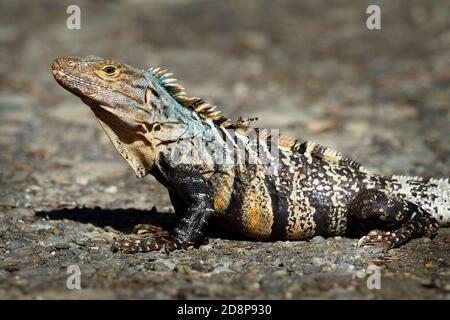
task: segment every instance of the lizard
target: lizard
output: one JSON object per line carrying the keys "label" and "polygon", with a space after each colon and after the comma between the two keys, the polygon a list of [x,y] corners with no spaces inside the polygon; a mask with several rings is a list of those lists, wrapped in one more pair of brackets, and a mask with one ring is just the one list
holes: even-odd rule
{"label": "lizard", "polygon": [[80,57],[60,57],[53,62],[52,72],[57,83],[80,98],[92,111],[114,146],[139,179],[152,174],[167,190],[177,218],[176,226],[169,232],[150,225],[135,230],[140,237],[123,237],[112,242],[112,250],[130,253],[163,250],[168,251],[197,247],[204,241],[209,223],[223,227],[247,238],[264,241],[309,239],[317,235],[328,237],[341,235],[358,238],[358,246],[378,244],[386,250],[401,246],[412,238],[436,236],[439,227],[450,224],[450,182],[446,179],[379,175],[364,168],[355,160],[326,146],[278,134],[278,130],[253,127],[252,123],[256,118],[232,121],[202,99],[189,95],[168,70],[157,67],[143,70],[116,61],[95,56]]}

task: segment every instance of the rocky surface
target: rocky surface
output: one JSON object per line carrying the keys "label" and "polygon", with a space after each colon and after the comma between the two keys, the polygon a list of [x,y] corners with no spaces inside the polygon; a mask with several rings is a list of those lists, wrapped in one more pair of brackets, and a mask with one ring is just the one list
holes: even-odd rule
{"label": "rocky surface", "polygon": [[[165,190],[150,177],[137,180],[109,143],[88,108],[79,100],[59,87],[52,78],[49,65],[56,56],[98,54],[144,68],[153,65],[168,67],[191,93],[218,104],[227,116],[259,116],[260,125],[281,129],[285,133],[332,146],[358,159],[368,168],[387,175],[392,173],[442,177],[450,177],[450,9],[447,1],[376,1],[382,8],[382,30],[370,31],[365,26],[367,1],[209,1],[131,1],[81,2],[82,30],[68,30],[65,24],[67,1],[2,2],[0,17],[0,251],[0,298],[271,298],[286,299],[309,298],[427,298],[450,299],[450,229],[441,229],[435,240],[417,239],[400,248],[384,253],[377,247],[355,248],[356,239],[315,237],[309,241],[265,243],[235,239],[219,232],[212,232],[210,241],[197,250],[129,255],[110,252],[110,239],[129,233],[137,223],[173,224],[172,209]],[[76,264],[81,270],[81,290],[67,290],[67,268]],[[367,284],[375,265],[379,268],[381,289],[368,289]]]}

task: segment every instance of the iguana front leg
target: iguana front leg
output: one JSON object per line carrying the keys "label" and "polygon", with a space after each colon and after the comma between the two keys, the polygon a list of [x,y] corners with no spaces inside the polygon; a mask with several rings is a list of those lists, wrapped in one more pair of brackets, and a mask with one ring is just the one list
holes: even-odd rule
{"label": "iguana front leg", "polygon": [[204,178],[197,170],[185,165],[181,165],[169,170],[167,175],[168,181],[172,192],[176,193],[181,200],[185,203],[187,208],[175,227],[171,232],[169,237],[157,237],[137,238],[124,238],[113,242],[112,249],[115,251],[119,250],[127,253],[144,252],[163,249],[169,251],[185,248],[197,245],[203,237],[205,228],[212,215],[214,208],[213,196],[210,188],[207,182]]}

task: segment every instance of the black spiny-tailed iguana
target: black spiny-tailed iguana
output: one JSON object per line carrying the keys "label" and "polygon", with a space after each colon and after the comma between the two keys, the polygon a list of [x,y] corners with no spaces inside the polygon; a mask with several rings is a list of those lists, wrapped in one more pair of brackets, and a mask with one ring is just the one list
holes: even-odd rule
{"label": "black spiny-tailed iguana", "polygon": [[[139,252],[162,249],[171,250],[198,245],[204,236],[207,224],[213,221],[240,234],[253,239],[307,239],[314,236],[353,235],[360,236],[359,245],[378,243],[387,248],[399,246],[414,237],[434,237],[440,225],[450,223],[450,186],[449,181],[399,176],[386,177],[369,172],[352,159],[329,148],[316,144],[278,135],[276,131],[250,127],[249,121],[240,119],[234,124],[201,99],[188,96],[168,71],[154,68],[144,71],[114,61],[93,56],[82,58],[68,57],[56,59],[52,67],[54,77],[59,84],[82,99],[92,110],[114,146],[131,167],[139,179],[151,173],[168,190],[179,222],[170,233],[162,233],[141,239],[125,238],[115,241],[113,248],[127,252]],[[159,229],[149,226],[148,230],[158,233]]]}

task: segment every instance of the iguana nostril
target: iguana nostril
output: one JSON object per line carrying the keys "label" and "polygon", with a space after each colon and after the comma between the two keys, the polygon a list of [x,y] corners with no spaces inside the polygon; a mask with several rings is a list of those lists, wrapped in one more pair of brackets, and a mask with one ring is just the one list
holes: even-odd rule
{"label": "iguana nostril", "polygon": [[60,58],[56,58],[58,59],[55,59],[52,65],[52,72],[55,77],[57,76],[61,69],[61,63],[62,59]]}
{"label": "iguana nostril", "polygon": [[52,65],[52,70],[55,71],[59,69],[60,67],[61,58],[56,58],[58,59],[55,59]]}

